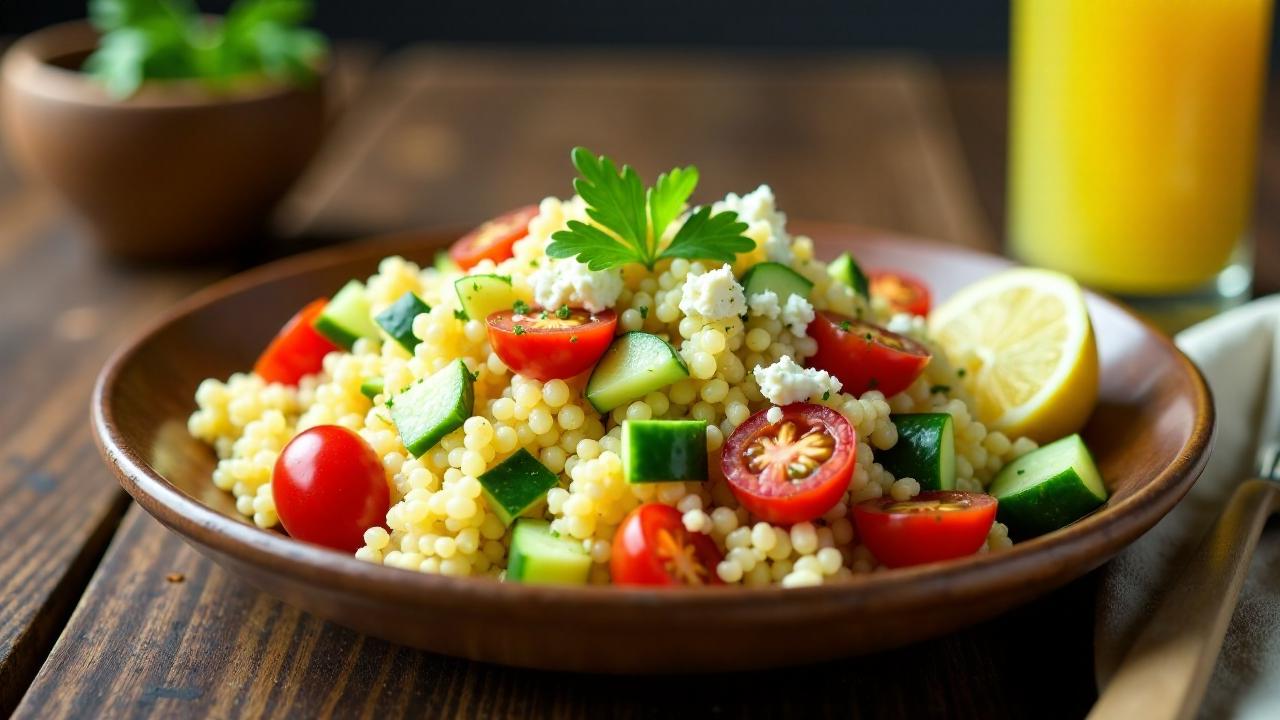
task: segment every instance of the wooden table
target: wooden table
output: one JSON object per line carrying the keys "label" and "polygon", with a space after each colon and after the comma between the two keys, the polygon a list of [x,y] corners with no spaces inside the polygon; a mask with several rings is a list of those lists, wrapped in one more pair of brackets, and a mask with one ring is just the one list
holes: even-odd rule
{"label": "wooden table", "polygon": [[[468,224],[549,194],[569,195],[568,149],[578,143],[632,162],[647,176],[679,163],[697,163],[703,174],[702,200],[769,181],[790,215],[881,226],[978,247],[995,248],[1002,217],[1006,79],[998,64],[945,68],[914,57],[790,57],[437,51],[413,49],[347,78],[363,78],[323,155],[280,212],[281,235],[240,261],[220,267],[144,269],[117,266],[89,252],[76,225],[46,192],[21,183],[9,167],[0,166],[0,578],[0,712],[27,719],[63,716],[485,716],[659,717],[688,711],[707,716],[1082,716],[1095,697],[1092,676],[1093,582],[1088,578],[991,623],[899,651],[826,665],[731,676],[640,678],[595,677],[504,669],[409,650],[318,621],[252,589],[193,551],[128,500],[97,455],[87,428],[88,395],[95,374],[112,348],[173,300],[246,264],[331,241],[409,227]],[[1273,250],[1280,217],[1263,204],[1261,288],[1280,287],[1280,259]],[[1270,122],[1264,142],[1262,194],[1272,198],[1280,187],[1280,131]]]}

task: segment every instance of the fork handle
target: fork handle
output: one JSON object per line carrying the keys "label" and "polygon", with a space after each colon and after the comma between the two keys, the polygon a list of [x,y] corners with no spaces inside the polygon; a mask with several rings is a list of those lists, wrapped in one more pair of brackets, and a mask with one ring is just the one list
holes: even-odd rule
{"label": "fork handle", "polygon": [[1125,657],[1088,717],[1097,720],[1128,720],[1139,717],[1149,720],[1192,719],[1198,712],[1263,526],[1280,504],[1280,483],[1254,479],[1241,484],[1234,492],[1224,510],[1182,570],[1181,574]]}

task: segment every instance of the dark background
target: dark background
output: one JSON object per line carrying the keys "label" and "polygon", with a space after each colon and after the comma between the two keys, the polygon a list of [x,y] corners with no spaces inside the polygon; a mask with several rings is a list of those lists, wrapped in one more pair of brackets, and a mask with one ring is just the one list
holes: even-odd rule
{"label": "dark background", "polygon": [[[840,48],[907,49],[958,55],[1000,55],[1007,49],[1008,0],[318,0],[314,24],[334,39],[369,39],[392,47],[422,40],[465,43],[706,46],[799,50]],[[85,15],[86,0],[0,0],[0,35],[21,34],[54,22]],[[223,12],[229,0],[200,0],[199,7],[210,12]]]}

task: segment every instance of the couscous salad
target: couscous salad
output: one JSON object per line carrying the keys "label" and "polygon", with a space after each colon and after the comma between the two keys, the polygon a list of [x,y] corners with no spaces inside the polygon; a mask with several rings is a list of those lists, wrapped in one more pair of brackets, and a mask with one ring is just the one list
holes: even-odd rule
{"label": "couscous salad", "polygon": [[634,170],[578,147],[571,156],[578,173],[570,199],[550,198],[491,220],[458,241],[429,268],[390,256],[372,277],[358,279],[301,309],[264,350],[252,371],[201,383],[188,429],[218,452],[213,481],[257,524],[376,563],[429,573],[498,576],[508,581],[567,584],[808,586],[841,581],[863,573],[993,551],[1071,523],[1106,502],[1106,488],[1078,434],[1097,394],[1097,355],[1083,296],[1071,279],[1043,271],[1013,270],[985,279],[934,308],[926,284],[904,272],[863,268],[848,252],[823,263],[809,237],[791,235],[768,185],[703,206],[689,206],[699,178],[695,167],[673,169],[646,188]]}

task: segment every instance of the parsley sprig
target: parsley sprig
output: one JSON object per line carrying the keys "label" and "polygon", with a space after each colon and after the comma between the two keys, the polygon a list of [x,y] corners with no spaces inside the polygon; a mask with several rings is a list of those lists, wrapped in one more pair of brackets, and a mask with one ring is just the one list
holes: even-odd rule
{"label": "parsley sprig", "polygon": [[596,225],[570,220],[566,229],[554,233],[546,254],[558,258],[575,257],[594,271],[638,262],[652,271],[658,260],[671,258],[704,259],[731,263],[738,254],[752,250],[756,243],[742,234],[749,226],[739,220],[736,212],[724,211],[713,214],[708,206],[694,208],[666,247],[659,247],[660,240],[670,224],[681,215],[698,182],[699,176],[696,167],[676,168],[659,176],[654,186],[646,190],[634,169],[625,164],[620,171],[610,158],[596,155],[585,148],[576,147],[570,157],[580,174],[572,186],[588,205],[587,213]]}

